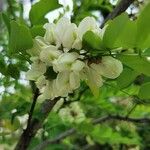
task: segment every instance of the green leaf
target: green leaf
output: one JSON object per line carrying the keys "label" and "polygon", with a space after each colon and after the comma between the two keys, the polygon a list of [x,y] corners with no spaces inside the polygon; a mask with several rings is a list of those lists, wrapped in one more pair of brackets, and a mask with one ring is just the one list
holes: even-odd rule
{"label": "green leaf", "polygon": [[137,38],[136,43],[138,47],[139,48],[143,49],[144,48],[149,48],[150,46],[150,14],[149,16],[150,12],[150,3],[147,5],[146,6],[140,14],[137,20]]}
{"label": "green leaf", "polygon": [[97,54],[102,52],[103,50],[104,52],[104,49],[102,45],[102,41],[100,37],[101,36],[99,36],[93,32],[91,31],[87,31],[83,36],[83,47],[87,50],[92,54]]}
{"label": "green leaf", "polygon": [[136,71],[140,73],[142,73],[148,76],[150,76],[150,63],[146,58],[138,56],[132,55],[122,55],[117,58],[124,64]]}
{"label": "green leaf", "polygon": [[138,95],[139,98],[144,99],[150,99],[150,82],[143,84],[140,89]]}
{"label": "green leaf", "polygon": [[9,64],[7,68],[7,73],[13,78],[18,79],[20,75],[20,73],[18,67],[14,64]]}
{"label": "green leaf", "polygon": [[126,67],[123,69],[123,71],[117,79],[117,86],[118,84],[119,88],[123,89],[121,88],[125,88],[129,86],[135,79],[140,73],[139,73],[136,71],[130,68]]}
{"label": "green leaf", "polygon": [[58,0],[40,0],[39,2],[35,3],[32,7],[30,11],[29,17],[31,22],[33,25],[38,24],[44,24],[46,21],[44,17],[47,13],[51,11],[60,7],[62,6],[58,3]]}
{"label": "green leaf", "polygon": [[98,125],[96,126],[95,126],[93,130],[92,130],[90,134],[92,135],[90,136],[94,139],[93,140],[101,144],[109,143],[112,144],[117,144],[122,143],[130,145],[135,144],[139,144],[139,142],[138,138],[136,139],[134,134],[132,135],[131,133],[131,137],[121,135],[121,132],[118,132],[114,130],[112,130],[112,128],[107,125]]}
{"label": "green leaf", "polygon": [[2,17],[5,24],[7,28],[9,33],[10,33],[10,28],[11,30],[10,24],[10,20],[6,14],[4,13],[2,13]]}
{"label": "green leaf", "polygon": [[11,22],[11,30],[9,42],[9,49],[11,54],[17,53],[18,52],[22,52],[22,53],[27,49],[31,48],[33,44],[32,37],[29,29],[25,26],[17,23],[18,22],[12,21]]}
{"label": "green leaf", "polygon": [[142,56],[146,56],[150,57],[150,48],[147,48],[147,50],[146,48],[142,54]]}
{"label": "green leaf", "polygon": [[44,36],[45,32],[45,30],[42,25],[35,25],[37,26],[33,26],[30,30],[33,38],[37,36]]}
{"label": "green leaf", "polygon": [[136,32],[136,22],[130,21],[130,20],[127,14],[123,13],[123,14],[115,18],[114,20],[110,21],[108,27],[106,29],[103,40],[105,46],[112,49],[114,48],[121,47],[126,48],[130,48],[135,46]]}

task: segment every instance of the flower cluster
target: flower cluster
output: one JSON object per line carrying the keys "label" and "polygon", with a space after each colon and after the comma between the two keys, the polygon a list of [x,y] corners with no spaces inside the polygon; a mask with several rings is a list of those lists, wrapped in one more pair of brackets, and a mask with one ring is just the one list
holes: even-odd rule
{"label": "flower cluster", "polygon": [[64,108],[60,109],[58,114],[63,121],[67,123],[69,122],[72,123],[76,123],[76,124],[80,123],[86,119],[84,118],[86,118],[84,113],[80,106],[79,102],[73,102],[68,106],[67,106]]}
{"label": "flower cluster", "polygon": [[33,48],[26,51],[31,55],[31,59],[32,63],[31,68],[27,73],[27,79],[35,81],[37,86],[40,90],[41,94],[40,97],[43,99],[53,99],[59,96],[64,97],[71,93],[80,86],[80,82],[81,80],[85,81],[90,88],[94,95],[98,95],[99,87],[103,86],[103,82],[102,76],[113,79],[119,76],[123,69],[122,65],[120,61],[110,56],[105,56],[101,58],[96,62],[89,62],[85,57],[83,52],[82,54],[83,48],[82,43],[83,35],[88,31],[92,31],[103,39],[104,30],[100,29],[97,24],[95,19],[92,17],[87,17],[82,20],[78,26],[73,23],[71,23],[69,19],[62,17],[56,24],[52,23],[48,23],[43,26],[46,30],[44,37],[39,36],[34,39],[34,43]]}

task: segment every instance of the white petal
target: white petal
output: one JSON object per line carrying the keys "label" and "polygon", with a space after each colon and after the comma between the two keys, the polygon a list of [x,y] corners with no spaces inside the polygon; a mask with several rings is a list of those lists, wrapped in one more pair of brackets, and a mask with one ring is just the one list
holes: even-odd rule
{"label": "white petal", "polygon": [[56,42],[56,37],[54,32],[55,30],[56,25],[52,23],[46,23],[44,26],[44,27],[46,30],[44,37],[44,40],[49,43],[52,44]]}
{"label": "white petal", "polygon": [[37,62],[33,62],[33,64],[31,66],[31,70],[29,70],[26,74],[26,78],[29,80],[37,80],[37,78],[44,74],[46,71],[46,65],[39,60],[35,61]]}
{"label": "white petal", "polygon": [[32,48],[27,50],[27,53],[31,55],[32,57],[39,56],[39,54],[41,51],[43,47],[47,46],[44,42],[42,37],[38,37],[40,36],[36,37],[33,41],[33,47]]}
{"label": "white petal", "polygon": [[78,72],[82,70],[84,68],[85,64],[83,61],[77,60],[72,64],[71,70],[75,71],[79,71]]}
{"label": "white petal", "polygon": [[64,33],[63,40],[62,38],[62,43],[64,47],[69,49],[70,50],[71,49],[73,44],[77,37],[77,26],[75,24],[71,24],[66,30]]}
{"label": "white petal", "polygon": [[78,87],[79,89],[80,83],[80,78],[79,73],[71,72],[70,75],[70,81],[69,79],[70,83],[70,88],[73,90],[77,89]]}
{"label": "white petal", "polygon": [[83,19],[80,23],[78,28],[79,36],[82,40],[82,36],[85,35],[83,34],[90,30],[94,30],[97,26],[96,21],[93,17],[87,17]]}
{"label": "white petal", "polygon": [[41,61],[46,62],[44,63],[51,64],[52,62],[52,60],[56,59],[60,56],[62,52],[60,50],[56,50],[58,49],[54,46],[52,45],[50,45],[48,46],[41,51],[40,56]]}
{"label": "white petal", "polygon": [[113,79],[117,78],[123,70],[123,66],[121,62],[118,60],[110,56],[104,56],[106,57],[102,57],[102,61],[99,65],[100,71],[101,69],[101,74],[105,77]]}
{"label": "white petal", "polygon": [[39,77],[36,82],[36,86],[41,90],[46,84],[46,80],[44,75],[43,75]]}
{"label": "white petal", "polygon": [[59,20],[56,25],[55,32],[57,40],[58,43],[62,43],[63,38],[64,34],[70,25],[71,23],[69,19],[64,17],[63,17],[60,19]]}
{"label": "white petal", "polygon": [[86,67],[85,70],[85,74],[86,80],[85,80],[88,85],[90,88],[95,97],[98,97],[99,93],[99,86],[100,88],[103,84],[103,81],[100,74],[96,73],[98,72],[93,69],[88,67]]}
{"label": "white petal", "polygon": [[58,114],[60,117],[64,122],[68,122],[72,123],[74,120],[75,119],[71,116],[70,109],[68,107],[60,109],[59,113]]}
{"label": "white petal", "polygon": [[70,53],[64,53],[60,55],[58,59],[53,61],[53,68],[55,72],[59,72],[58,71],[60,72],[70,70],[73,62],[79,57],[79,54],[74,52]]}
{"label": "white petal", "polygon": [[78,50],[80,50],[82,47],[82,40],[78,37],[77,37],[72,46],[72,48],[74,48]]}
{"label": "white petal", "polygon": [[70,94],[71,91],[69,81],[69,77],[70,73],[68,72],[62,72],[58,73],[56,80],[55,84],[56,82],[56,91],[59,95],[60,96],[67,96],[69,92]]}
{"label": "white petal", "polygon": [[59,59],[60,63],[73,63],[79,56],[79,54],[75,52],[71,52],[73,53],[65,53],[61,55]]}
{"label": "white petal", "polygon": [[42,94],[42,97],[45,99],[52,99],[56,97],[56,92],[55,94],[56,91],[54,87],[54,80],[52,81],[47,81],[46,84],[45,88]]}

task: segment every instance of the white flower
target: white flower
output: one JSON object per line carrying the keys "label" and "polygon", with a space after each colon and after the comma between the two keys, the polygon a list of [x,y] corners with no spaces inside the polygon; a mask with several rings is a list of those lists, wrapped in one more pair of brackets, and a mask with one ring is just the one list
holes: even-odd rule
{"label": "white flower", "polygon": [[46,30],[44,37],[44,40],[50,44],[52,44],[56,43],[56,36],[54,30],[55,32],[56,25],[53,23],[46,23],[44,26],[44,27]]}
{"label": "white flower", "polygon": [[98,71],[92,68],[93,67],[86,66],[82,72],[82,79],[85,80],[85,81],[90,88],[95,97],[98,97],[99,95],[99,88],[103,85],[103,81],[101,75],[97,72]]}
{"label": "white flower", "polygon": [[42,91],[43,88],[46,84],[46,80],[44,75],[42,75],[37,79],[36,84],[37,88],[38,88]]}
{"label": "white flower", "polygon": [[31,55],[32,57],[39,56],[40,53],[42,49],[43,48],[47,46],[44,42],[42,37],[39,36],[37,37],[33,40],[33,47],[32,48],[27,50],[27,53]]}
{"label": "white flower", "polygon": [[63,17],[60,19],[59,20],[56,25],[55,31],[56,39],[57,39],[56,43],[59,47],[63,42],[62,41],[65,33],[68,28],[71,24],[70,20],[64,17]]}
{"label": "white flower", "polygon": [[85,64],[84,62],[79,60],[74,60],[76,61],[72,64],[71,69],[72,71],[79,72],[84,68]]}
{"label": "white flower", "polygon": [[51,64],[53,60],[58,58],[61,54],[62,52],[55,47],[56,46],[50,45],[48,46],[43,49],[42,50],[40,53],[40,57],[41,61],[45,62],[46,64],[51,65]]}
{"label": "white flower", "polygon": [[55,86],[55,80],[49,81],[47,79],[46,84],[41,92],[43,93],[41,94],[39,100],[40,98],[43,99],[52,99],[56,97],[57,95],[57,90]]}
{"label": "white flower", "polygon": [[79,50],[82,48],[82,41],[79,37],[78,35],[72,46],[72,48]]}
{"label": "white flower", "polygon": [[70,72],[64,71],[66,72],[62,72],[58,73],[57,77],[55,81],[55,89],[57,93],[58,96],[67,96],[69,92],[70,94],[72,91],[72,89],[70,87],[69,76],[70,78]]}
{"label": "white flower", "polygon": [[71,70],[70,69],[73,63],[79,56],[79,54],[74,52],[71,53],[64,53],[59,56],[59,58],[53,61],[53,68],[55,72],[59,72]]}
{"label": "white flower", "polygon": [[106,57],[102,57],[101,63],[97,64],[92,64],[92,67],[96,68],[94,69],[100,72],[98,73],[105,77],[108,78],[114,79],[118,77],[121,73],[123,71],[123,67],[122,63],[118,60],[110,56],[104,56]]}
{"label": "white flower", "polygon": [[70,89],[74,90],[78,88],[79,88],[80,84],[80,76],[79,72],[71,72],[70,75],[69,83],[70,85]]}
{"label": "white flower", "polygon": [[64,108],[60,109],[59,113],[58,113],[60,117],[63,121],[67,123],[67,122],[74,123],[78,124],[84,121],[85,120],[85,116],[84,113],[79,104],[79,102],[72,102],[70,105]]}
{"label": "white flower", "polygon": [[74,43],[77,37],[77,26],[76,25],[72,23],[73,24],[70,24],[64,33],[63,38],[62,36],[62,41],[63,47],[68,48],[68,50],[69,50],[76,45]]}
{"label": "white flower", "polygon": [[45,63],[42,62],[38,59],[32,63],[31,68],[26,74],[26,78],[29,80],[37,80],[37,78],[44,74],[46,71],[46,67]]}
{"label": "white flower", "polygon": [[64,122],[68,122],[72,123],[74,120],[74,119],[70,113],[70,111],[69,107],[64,108],[60,109],[58,114],[60,117]]}
{"label": "white flower", "polygon": [[101,32],[101,30],[98,26],[95,19],[92,17],[87,17],[83,19],[80,23],[78,27],[78,33],[81,40],[82,38],[82,36],[88,31],[94,31],[92,32],[100,34]]}
{"label": "white flower", "polygon": [[70,109],[72,114],[73,113],[72,115],[74,118],[75,123],[80,123],[84,121],[85,119],[85,115],[83,111],[80,106],[80,103],[78,102],[73,102],[70,104]]}
{"label": "white flower", "polygon": [[54,106],[52,110],[54,112],[56,112],[60,109],[64,102],[64,98],[60,98],[59,102],[58,100],[57,102]]}

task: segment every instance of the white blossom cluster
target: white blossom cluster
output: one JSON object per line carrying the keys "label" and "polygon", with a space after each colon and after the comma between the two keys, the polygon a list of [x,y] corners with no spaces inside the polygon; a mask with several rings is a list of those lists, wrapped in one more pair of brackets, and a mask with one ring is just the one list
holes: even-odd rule
{"label": "white blossom cluster", "polygon": [[78,25],[71,23],[69,19],[62,17],[56,24],[52,23],[48,23],[43,26],[46,30],[44,37],[39,36],[34,39],[34,43],[33,48],[26,51],[31,55],[31,59],[32,63],[31,68],[27,73],[27,80],[34,80],[41,93],[40,98],[45,99],[53,99],[59,96],[64,97],[71,93],[80,86],[81,80],[86,82],[90,88],[94,95],[98,95],[99,89],[103,84],[104,80],[103,81],[102,76],[104,77],[113,79],[119,76],[123,69],[122,64],[120,61],[110,56],[106,56],[102,57],[99,61],[95,62],[90,62],[83,58],[85,58],[83,51],[82,40],[83,35],[88,31],[92,31],[93,32],[102,38],[103,38],[104,30],[99,28],[96,21],[93,17],[87,17],[82,20]]}
{"label": "white blossom cluster", "polygon": [[74,123],[78,124],[84,121],[85,119],[86,118],[84,113],[81,107],[80,106],[79,102],[73,102],[68,106],[67,106],[64,108],[60,109],[58,114],[63,121],[67,123],[69,122],[70,123]]}

